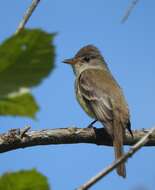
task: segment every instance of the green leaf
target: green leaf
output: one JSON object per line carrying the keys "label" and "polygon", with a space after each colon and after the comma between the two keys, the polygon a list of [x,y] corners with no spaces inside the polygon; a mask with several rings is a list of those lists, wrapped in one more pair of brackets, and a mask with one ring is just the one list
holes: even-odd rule
{"label": "green leaf", "polygon": [[49,190],[49,186],[47,180],[47,178],[40,173],[34,169],[30,170],[27,171],[23,170],[22,170],[18,172],[7,173],[1,176],[0,179],[0,190]]}
{"label": "green leaf", "polygon": [[30,30],[26,29],[18,35],[15,35],[5,41],[0,47],[0,96],[5,96],[11,92],[18,91],[22,87],[32,87],[37,85],[41,82],[43,78],[47,77],[54,67],[54,47],[52,43],[54,36],[54,34],[49,34],[41,30],[37,29]]}
{"label": "green leaf", "polygon": [[27,116],[33,118],[35,118],[35,114],[39,109],[39,108],[34,98],[29,92],[25,92],[25,93],[20,92],[18,93],[13,93],[8,96],[9,97],[1,98],[0,101],[0,115],[9,115],[16,116],[18,115],[23,116]]}
{"label": "green leaf", "polygon": [[[39,84],[46,77],[50,74],[54,67],[54,56],[55,58],[54,46],[52,45],[55,34],[50,34],[38,29],[29,30],[31,29],[25,29],[19,35],[14,35],[5,41],[0,45],[0,114],[5,115],[14,115],[34,117],[34,116],[38,110],[38,107],[33,97],[27,96],[15,97],[8,100],[8,96],[13,93],[18,91],[23,88],[29,88],[34,87]],[[27,102],[32,103],[26,105],[26,101]]]}

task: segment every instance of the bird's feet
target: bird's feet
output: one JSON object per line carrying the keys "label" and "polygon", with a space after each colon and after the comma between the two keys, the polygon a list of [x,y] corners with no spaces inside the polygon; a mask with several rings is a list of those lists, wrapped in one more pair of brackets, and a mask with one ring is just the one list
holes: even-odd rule
{"label": "bird's feet", "polygon": [[132,138],[133,140],[134,138],[134,136],[132,131],[131,128],[127,128],[127,129],[129,132]]}
{"label": "bird's feet", "polygon": [[93,124],[95,124],[98,120],[97,119],[95,120],[88,125],[87,128],[93,128]]}

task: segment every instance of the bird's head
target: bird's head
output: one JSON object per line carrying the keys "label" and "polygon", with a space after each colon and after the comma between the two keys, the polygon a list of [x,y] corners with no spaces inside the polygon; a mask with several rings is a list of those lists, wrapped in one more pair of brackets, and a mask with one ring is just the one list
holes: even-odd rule
{"label": "bird's head", "polygon": [[95,46],[91,45],[88,45],[80,49],[74,57],[70,59],[66,59],[62,62],[69,64],[71,64],[72,65],[75,72],[76,73],[77,73],[84,67],[100,66],[100,64],[102,68],[103,67],[105,63],[104,59],[101,54],[100,52]]}

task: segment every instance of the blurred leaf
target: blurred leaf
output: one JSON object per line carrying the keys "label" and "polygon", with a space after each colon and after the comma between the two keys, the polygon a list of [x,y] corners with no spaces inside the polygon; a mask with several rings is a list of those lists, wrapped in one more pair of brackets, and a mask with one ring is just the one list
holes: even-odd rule
{"label": "blurred leaf", "polygon": [[49,190],[49,186],[47,180],[47,178],[40,173],[34,169],[32,170],[27,171],[21,170],[23,171],[7,173],[1,176],[0,179],[0,190]]}
{"label": "blurred leaf", "polygon": [[0,101],[0,115],[7,115],[18,116],[16,115],[24,116],[28,116],[32,118],[35,118],[35,114],[39,109],[38,105],[36,103],[34,97],[28,92],[24,93],[20,93],[14,93],[11,95],[7,97],[1,98]]}
{"label": "blurred leaf", "polygon": [[18,91],[22,88],[28,88],[33,87],[39,84],[44,78],[48,76],[54,67],[54,59],[55,55],[54,51],[54,47],[52,44],[55,34],[50,34],[38,29],[29,30],[31,29],[25,29],[20,34],[12,36],[0,45],[0,114],[5,115],[10,115],[29,116],[33,118],[38,108],[33,97],[29,95],[25,96],[18,97],[8,98],[8,95]]}
{"label": "blurred leaf", "polygon": [[22,87],[30,87],[38,85],[44,77],[45,78],[50,73],[54,66],[54,48],[52,44],[51,45],[54,35],[55,34],[49,34],[38,29],[28,30],[30,29],[26,29],[18,35],[15,35],[5,41],[0,47],[0,96],[3,96],[15,91]]}

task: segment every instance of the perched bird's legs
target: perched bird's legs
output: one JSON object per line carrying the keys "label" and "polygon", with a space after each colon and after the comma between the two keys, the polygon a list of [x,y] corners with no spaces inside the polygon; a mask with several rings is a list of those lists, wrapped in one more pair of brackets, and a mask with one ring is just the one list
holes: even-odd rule
{"label": "perched bird's legs", "polygon": [[134,137],[134,136],[131,129],[131,125],[130,120],[127,125],[127,129],[132,137],[133,139]]}
{"label": "perched bird's legs", "polygon": [[134,137],[134,136],[130,127],[127,127],[127,129],[132,137],[133,139]]}
{"label": "perched bird's legs", "polygon": [[90,123],[87,127],[88,128],[92,128],[93,127],[93,123],[94,124],[99,120],[96,119],[94,120],[92,120],[94,121]]}

